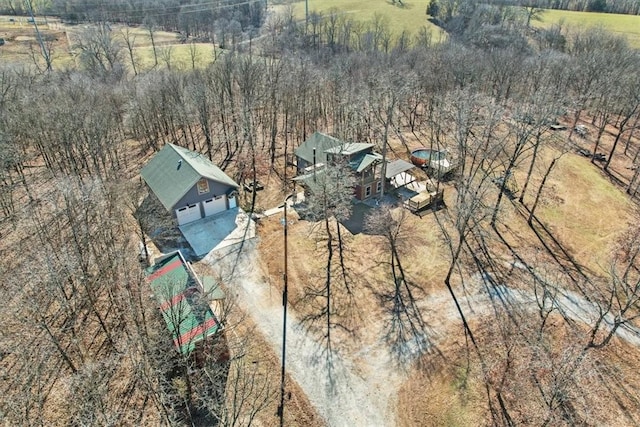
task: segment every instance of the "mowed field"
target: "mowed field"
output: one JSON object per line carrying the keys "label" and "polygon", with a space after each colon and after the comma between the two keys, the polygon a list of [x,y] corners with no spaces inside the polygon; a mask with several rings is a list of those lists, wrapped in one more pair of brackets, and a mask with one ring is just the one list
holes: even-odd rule
{"label": "mowed field", "polygon": [[605,13],[581,12],[554,10],[546,10],[542,16],[542,21],[532,23],[535,26],[546,28],[556,24],[562,23],[563,27],[573,30],[597,27],[600,27],[613,33],[626,36],[631,46],[636,48],[640,48],[640,16],[634,15],[609,14]]}
{"label": "mowed field", "polygon": [[[395,5],[389,0],[308,0],[309,12],[329,13],[331,11],[336,10],[365,22],[370,21],[377,15],[383,16],[388,22],[390,28],[396,36],[405,30],[415,35],[420,28],[425,27],[433,34],[434,40],[438,40],[438,35],[442,34],[441,29],[428,21],[426,10],[431,0],[403,0],[401,6],[397,1]],[[295,16],[302,20],[305,16],[305,1],[292,2]]]}
{"label": "mowed field", "polygon": [[[33,65],[36,60],[41,68],[44,64],[34,25],[27,22],[25,17],[0,16],[0,37],[6,41],[0,48],[0,62]],[[161,31],[154,31],[154,39],[159,66],[183,69],[204,67],[214,61],[216,57],[224,52],[218,48],[215,52],[212,43],[182,43],[176,33]],[[92,28],[88,25],[64,25],[54,18],[37,18],[37,24],[45,44],[50,50],[54,70],[78,66],[80,50],[77,45],[79,40]],[[133,57],[137,71],[149,70],[156,65],[150,35],[146,28],[138,27],[127,27],[123,25],[111,25],[111,31],[114,41],[122,47],[122,62],[132,71],[131,59],[125,47],[127,38],[133,47]]]}
{"label": "mowed field", "polygon": [[[372,20],[376,14],[383,16],[388,20],[389,26],[395,34],[400,34],[404,29],[413,34],[422,27],[428,28],[434,36],[434,40],[439,40],[439,35],[443,37],[442,30],[430,22],[425,12],[431,0],[411,0],[403,1],[404,5],[394,4],[389,0],[308,0],[309,12],[327,13],[333,10],[337,10],[365,22]],[[586,12],[578,12],[548,9],[543,13],[541,21],[532,23],[536,27],[546,28],[562,22],[564,27],[572,29],[596,27],[601,27],[611,32],[627,36],[632,46],[640,48],[640,16]],[[295,16],[302,20],[305,15],[305,1],[292,2]]]}

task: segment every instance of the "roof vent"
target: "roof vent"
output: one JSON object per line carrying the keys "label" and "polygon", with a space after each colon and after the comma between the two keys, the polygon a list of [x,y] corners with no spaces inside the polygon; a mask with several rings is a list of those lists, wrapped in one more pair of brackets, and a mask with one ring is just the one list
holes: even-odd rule
{"label": "roof vent", "polygon": [[177,170],[179,170],[181,167],[182,163],[182,159],[179,159],[178,162],[177,166]]}

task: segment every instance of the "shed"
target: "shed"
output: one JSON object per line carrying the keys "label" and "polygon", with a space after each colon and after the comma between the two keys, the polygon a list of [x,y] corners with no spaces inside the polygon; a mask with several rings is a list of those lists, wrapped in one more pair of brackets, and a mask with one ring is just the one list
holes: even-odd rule
{"label": "shed", "polygon": [[154,265],[147,270],[147,278],[158,304],[163,318],[170,333],[174,344],[178,351],[185,356],[190,354],[207,338],[213,336],[222,331],[222,326],[208,304],[202,284],[184,259],[180,251],[176,251],[156,261]]}

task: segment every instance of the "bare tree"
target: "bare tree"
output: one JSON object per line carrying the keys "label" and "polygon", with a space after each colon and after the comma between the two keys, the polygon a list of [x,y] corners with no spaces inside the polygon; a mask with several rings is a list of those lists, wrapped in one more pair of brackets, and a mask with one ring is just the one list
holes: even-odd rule
{"label": "bare tree", "polygon": [[630,226],[628,231],[618,243],[615,256],[611,263],[607,286],[603,287],[597,286],[593,289],[596,306],[595,320],[591,327],[586,348],[601,348],[608,345],[619,329],[628,325],[633,328],[634,322],[640,315],[640,276],[639,272],[640,264],[640,229],[636,223]]}
{"label": "bare tree", "polygon": [[[324,322],[324,327],[319,327],[323,332],[323,336],[328,366],[331,366],[331,360],[334,349],[332,338],[332,331],[337,327],[351,333],[351,328],[345,323],[352,301],[349,297],[351,295],[350,278],[345,267],[344,256],[344,247],[345,243],[340,230],[340,222],[349,218],[352,208],[351,201],[353,188],[355,180],[347,164],[334,162],[307,179],[308,195],[306,199],[310,215],[322,224],[322,230],[319,236],[322,246],[320,246],[326,257],[322,280],[317,285],[313,284],[306,289],[304,298],[317,305],[317,310],[302,320],[315,326],[316,323]],[[335,253],[338,249],[339,263],[336,266]],[[336,290],[334,285],[341,285]],[[339,237],[334,236],[334,231]]]}

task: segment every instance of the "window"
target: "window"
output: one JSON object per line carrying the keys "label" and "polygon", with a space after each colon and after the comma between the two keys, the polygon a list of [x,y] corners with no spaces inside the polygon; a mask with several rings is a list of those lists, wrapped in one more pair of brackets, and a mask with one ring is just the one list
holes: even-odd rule
{"label": "window", "polygon": [[201,178],[197,183],[197,187],[198,193],[199,195],[208,193],[209,191],[209,187],[208,180],[205,178]]}
{"label": "window", "polygon": [[382,181],[378,181],[376,187],[376,192],[379,193],[382,191]]}
{"label": "window", "polygon": [[371,196],[371,186],[369,185],[365,187],[365,197],[367,197]]}

